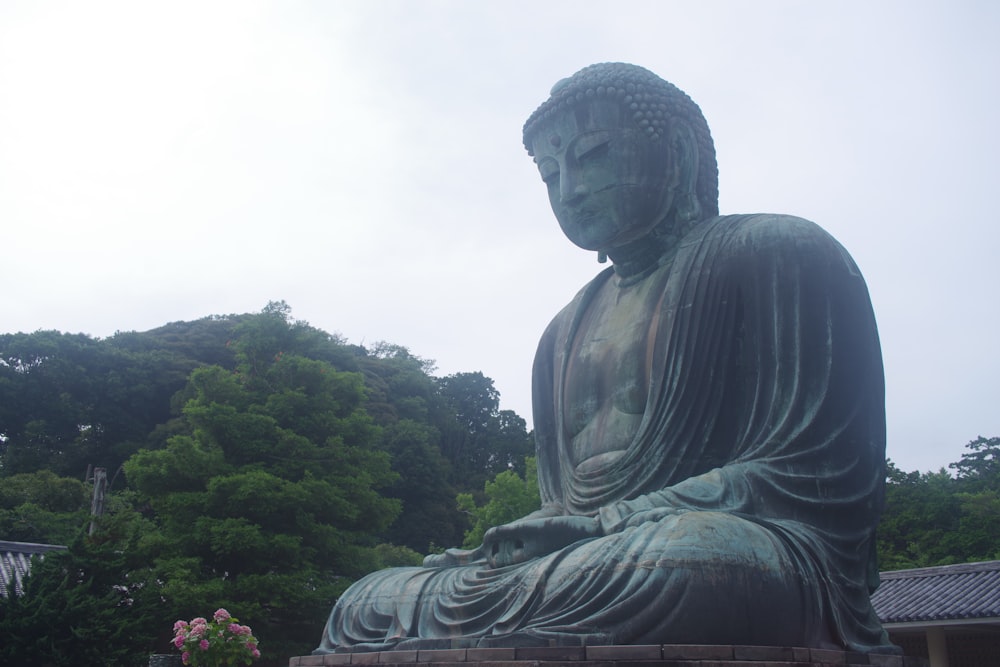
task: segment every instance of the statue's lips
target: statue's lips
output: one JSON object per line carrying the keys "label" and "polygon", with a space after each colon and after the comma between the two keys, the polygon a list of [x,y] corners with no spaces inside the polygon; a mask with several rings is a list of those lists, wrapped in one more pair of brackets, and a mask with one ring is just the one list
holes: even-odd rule
{"label": "statue's lips", "polygon": [[605,216],[603,209],[576,209],[574,210],[568,210],[566,216],[569,222],[576,226],[583,227],[591,227],[600,222]]}

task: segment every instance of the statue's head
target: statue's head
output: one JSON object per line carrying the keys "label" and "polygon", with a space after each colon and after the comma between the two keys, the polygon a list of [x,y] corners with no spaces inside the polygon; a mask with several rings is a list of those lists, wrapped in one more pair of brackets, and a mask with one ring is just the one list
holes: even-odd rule
{"label": "statue's head", "polygon": [[525,146],[534,159],[547,186],[551,205],[565,234],[581,248],[605,252],[655,233],[668,233],[679,225],[718,214],[717,168],[714,147],[706,121],[697,105],[684,92],[645,69],[623,63],[594,64],[555,84],[550,97],[526,121],[523,132]]}

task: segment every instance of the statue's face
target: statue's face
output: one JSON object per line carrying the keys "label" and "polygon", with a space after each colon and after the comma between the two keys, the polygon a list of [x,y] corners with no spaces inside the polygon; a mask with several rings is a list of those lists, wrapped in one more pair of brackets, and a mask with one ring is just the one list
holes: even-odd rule
{"label": "statue's face", "polygon": [[541,176],[547,187],[551,206],[564,233],[575,244],[587,250],[608,251],[645,236],[668,215],[672,201],[665,150],[647,138],[640,130],[621,126],[619,106],[614,102],[596,101],[588,104],[577,105],[538,128],[532,141],[532,151]]}

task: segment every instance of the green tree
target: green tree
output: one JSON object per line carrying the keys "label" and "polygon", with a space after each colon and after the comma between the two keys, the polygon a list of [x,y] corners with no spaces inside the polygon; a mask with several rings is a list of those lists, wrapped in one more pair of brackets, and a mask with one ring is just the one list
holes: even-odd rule
{"label": "green tree", "polygon": [[499,394],[491,379],[478,372],[451,374],[438,380],[439,392],[454,415],[443,432],[442,451],[452,464],[454,474],[466,490],[482,488],[485,481],[508,469],[520,470],[524,457],[533,452],[533,443],[523,420],[512,412],[499,410]]}
{"label": "green tree", "polygon": [[541,504],[538,484],[536,458],[526,456],[525,463],[526,473],[524,479],[513,470],[506,470],[498,473],[493,480],[485,483],[484,492],[487,502],[481,506],[477,506],[471,493],[458,494],[457,501],[459,508],[470,515],[474,521],[473,527],[465,533],[463,545],[467,550],[481,545],[485,533],[489,528],[507,523],[522,517],[540,508]]}
{"label": "green tree", "polygon": [[957,532],[961,501],[955,496],[955,480],[943,469],[936,473],[902,472],[889,460],[886,493],[886,506],[879,527],[879,559],[881,569],[900,569],[947,564],[962,561],[961,555],[956,551],[955,538]]}
{"label": "green tree", "polygon": [[982,490],[972,493],[958,493],[961,513],[958,530],[959,534],[958,539],[963,561],[1000,560],[1000,537],[996,528],[1000,523],[1000,497],[996,490]]}
{"label": "green tree", "polygon": [[135,517],[127,514],[117,527],[112,520],[105,522],[105,530],[91,537],[79,532],[67,551],[49,551],[42,560],[34,557],[30,573],[25,579],[23,595],[0,599],[0,666],[36,665],[46,667],[74,667],[78,665],[100,665],[110,667],[131,667],[146,662],[155,638],[155,610],[159,602],[152,587],[128,579],[124,574],[131,566],[130,560],[134,551],[128,544],[128,524]]}
{"label": "green tree", "polygon": [[975,490],[1000,490],[1000,437],[987,438],[980,436],[966,444],[968,451],[962,455],[960,461],[952,463],[948,466],[956,471],[958,479],[962,481],[965,488],[970,491]]}
{"label": "green tree", "polygon": [[886,505],[878,531],[878,544],[880,567],[887,570],[941,565],[1000,558],[1000,534],[996,530],[1000,516],[1000,438],[979,437],[969,443],[960,461],[949,465],[958,474],[954,478],[943,469],[936,473],[902,472],[889,460],[887,468]]}
{"label": "green tree", "polygon": [[179,323],[146,333],[119,333],[105,340],[50,331],[0,335],[0,476],[48,469],[62,476],[81,477],[91,464],[115,471],[125,459],[144,445],[151,430],[170,419],[171,396],[183,387],[191,371],[208,360],[221,360],[233,365],[234,353],[225,347],[236,321],[223,318],[207,318],[194,323]]}
{"label": "green tree", "polygon": [[385,490],[387,495],[400,500],[402,509],[399,516],[384,534],[384,538],[394,544],[402,545],[420,553],[429,553],[434,545],[454,546],[459,542],[467,520],[455,505],[456,492],[449,480],[451,467],[438,448],[439,432],[429,424],[407,419],[402,419],[383,428],[378,446],[391,455],[392,469],[398,474],[397,481]]}
{"label": "green tree", "polygon": [[402,419],[436,425],[444,409],[443,400],[437,394],[437,386],[430,374],[434,369],[434,362],[414,355],[405,347],[384,342],[376,342],[359,362],[364,375],[368,394],[367,411],[379,425],[387,425]]}
{"label": "green tree", "polygon": [[379,492],[395,481],[387,455],[373,447],[379,432],[363,409],[365,393],[361,374],[339,372],[328,363],[284,351],[297,349],[292,323],[282,331],[273,312],[240,324],[235,342],[237,365],[235,372],[215,366],[195,369],[183,394],[186,398],[178,432],[168,438],[165,449],[138,452],[124,466],[129,481],[155,530],[146,534],[140,545],[150,556],[148,569],[135,577],[157,582],[164,604],[177,618],[204,615],[209,607],[225,606],[252,626],[271,652],[287,656],[311,650],[333,598],[354,578],[366,573],[374,563],[374,538],[398,513],[398,503]]}
{"label": "green tree", "polygon": [[421,566],[425,555],[406,547],[387,543],[383,543],[375,546],[375,561],[373,570],[383,569],[390,567]]}
{"label": "green tree", "polygon": [[59,477],[49,470],[41,470],[34,473],[22,473],[5,478],[0,486],[0,533],[6,540],[54,544],[68,544],[88,521],[89,493],[84,483],[75,479]]}
{"label": "green tree", "polygon": [[81,477],[105,444],[105,425],[96,419],[94,400],[100,392],[99,374],[108,364],[99,342],[81,334],[71,335],[54,332],[38,332],[34,334],[7,334],[0,337],[0,448],[3,474],[29,473],[46,467],[58,474]]}
{"label": "green tree", "polygon": [[1000,520],[1000,437],[987,438],[980,436],[967,444],[967,450],[958,461],[948,466],[957,472],[958,497],[961,504],[961,516],[959,521],[960,543],[966,560],[985,560],[1000,559],[1000,535],[997,530]]}

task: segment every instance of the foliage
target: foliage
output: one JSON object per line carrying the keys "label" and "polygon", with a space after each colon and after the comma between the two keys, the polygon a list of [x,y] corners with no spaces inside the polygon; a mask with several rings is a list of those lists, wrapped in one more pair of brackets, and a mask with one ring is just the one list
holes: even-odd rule
{"label": "foliage", "polygon": [[484,533],[491,527],[504,524],[525,516],[541,507],[537,475],[537,466],[535,457],[526,457],[525,462],[526,475],[523,479],[513,470],[506,470],[498,473],[493,480],[485,483],[484,493],[488,501],[482,506],[477,506],[471,494],[460,494],[457,499],[459,507],[473,517],[474,525],[465,533],[463,547],[471,549],[482,544]]}
{"label": "foliage", "polygon": [[431,425],[408,419],[403,419],[383,427],[379,447],[391,456],[393,470],[398,476],[396,481],[385,490],[387,494],[402,501],[401,514],[383,535],[385,539],[421,553],[429,553],[431,544],[457,545],[460,539],[465,520],[454,503],[456,489],[449,480],[451,467],[436,444],[440,437],[438,430]]}
{"label": "foliage", "polygon": [[439,391],[453,415],[442,435],[442,452],[451,462],[457,479],[462,479],[470,489],[481,489],[484,483],[499,473],[511,469],[521,471],[524,457],[533,453],[533,439],[527,432],[524,420],[512,412],[499,410],[499,394],[491,379],[479,372],[451,374],[438,380]]}
{"label": "foliage", "polygon": [[422,564],[424,555],[405,546],[400,546],[393,544],[383,543],[376,546],[374,550],[374,563],[373,570],[395,567],[418,566]]}
{"label": "foliage", "polygon": [[957,476],[967,487],[970,491],[977,490],[985,490],[1000,491],[1000,437],[987,438],[980,436],[967,444],[968,452],[964,453],[959,462],[952,463],[948,466],[957,471]]}
{"label": "foliage", "polygon": [[258,646],[258,641],[249,626],[240,624],[238,619],[231,616],[226,609],[220,608],[214,614],[211,621],[199,616],[190,621],[178,620],[174,625],[174,646],[182,652],[182,664],[198,667],[223,667],[229,665],[248,665],[261,656]]}
{"label": "foliage", "polygon": [[49,470],[61,476],[82,477],[91,464],[115,472],[126,458],[139,449],[155,426],[169,420],[172,395],[184,386],[188,373],[207,359],[233,359],[224,345],[238,319],[208,318],[187,325],[185,331],[203,341],[212,341],[219,347],[193,346],[176,335],[177,324],[144,334],[120,333],[103,341],[80,334],[64,334],[52,331],[0,335],[0,476]]}
{"label": "foliage", "polygon": [[0,665],[8,666],[34,665],[58,667],[84,665],[100,665],[110,667],[130,667],[144,663],[153,645],[149,633],[151,611],[157,603],[149,589],[128,580],[126,573],[131,567],[127,522],[108,521],[101,536],[88,537],[81,532],[66,551],[50,551],[42,559],[35,557],[29,574],[24,581],[24,594],[0,600]]}
{"label": "foliage", "polygon": [[10,476],[0,484],[0,536],[7,540],[64,545],[72,541],[82,526],[87,522],[89,505],[88,494],[84,484],[78,480],[59,476],[45,469],[32,473],[23,473]]}
{"label": "foliage", "polygon": [[958,473],[954,478],[943,469],[936,473],[902,472],[889,460],[888,467],[885,510],[879,527],[878,544],[880,567],[887,570],[942,565],[964,562],[1000,559],[1000,534],[996,530],[1000,516],[1000,439],[979,437],[969,443],[960,461],[949,466]]}
{"label": "foliage", "polygon": [[395,480],[386,454],[372,447],[378,431],[363,410],[364,390],[361,375],[336,371],[331,365],[267,346],[286,344],[294,351],[296,338],[283,334],[269,318],[244,324],[236,341],[238,365],[235,371],[210,366],[193,372],[184,394],[189,397],[181,415],[182,431],[168,438],[165,449],[140,451],[125,464],[126,474],[156,529],[145,544],[151,554],[149,579],[160,582],[160,594],[176,618],[193,608],[214,602],[241,609],[241,614],[273,640],[273,650],[287,655],[310,651],[332,600],[352,579],[370,570],[372,535],[389,524],[398,510],[398,502],[378,492]]}
{"label": "foliage", "polygon": [[956,546],[953,541],[958,525],[959,502],[954,493],[954,480],[943,470],[936,473],[900,472],[890,460],[886,491],[886,506],[879,527],[880,568],[885,569],[902,569],[959,562],[961,558],[954,554]]}
{"label": "foliage", "polygon": [[[519,470],[532,442],[522,418],[501,409],[493,381],[478,372],[433,378],[434,364],[399,345],[381,342],[366,349],[293,319],[288,304],[278,301],[255,314],[211,316],[192,322],[174,322],[148,332],[120,332],[106,339],[51,331],[0,335],[0,538],[72,545],[37,569],[31,610],[24,606],[17,630],[24,656],[41,656],[50,645],[54,662],[74,644],[82,657],[106,636],[77,618],[114,625],[121,610],[148,621],[114,637],[122,659],[165,648],[171,637],[153,630],[210,605],[231,608],[268,638],[267,664],[312,650],[334,598],[356,578],[379,567],[418,564],[424,553],[458,543],[470,520],[453,502],[459,492],[484,502],[484,483],[505,470]],[[82,536],[89,522],[89,487],[81,480],[92,465],[112,473],[106,513],[93,536]],[[83,629],[62,649],[67,627]],[[53,576],[56,566],[62,573],[96,573],[93,577]],[[117,664],[114,655],[91,664]]]}

